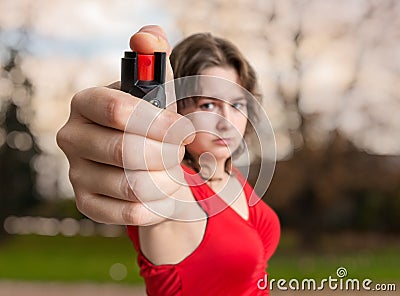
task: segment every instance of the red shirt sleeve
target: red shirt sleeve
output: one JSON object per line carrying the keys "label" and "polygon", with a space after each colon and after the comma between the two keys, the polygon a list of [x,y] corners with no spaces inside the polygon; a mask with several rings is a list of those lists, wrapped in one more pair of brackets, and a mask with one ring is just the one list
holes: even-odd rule
{"label": "red shirt sleeve", "polygon": [[253,219],[253,224],[256,228],[264,244],[265,250],[265,256],[268,261],[275,251],[278,245],[280,238],[280,224],[279,219],[276,213],[262,200],[261,200],[252,207],[254,212]]}

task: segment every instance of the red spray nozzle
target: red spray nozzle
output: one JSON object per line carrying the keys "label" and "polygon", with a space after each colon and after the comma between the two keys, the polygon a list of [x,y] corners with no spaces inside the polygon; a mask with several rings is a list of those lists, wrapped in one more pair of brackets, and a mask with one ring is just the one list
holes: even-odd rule
{"label": "red spray nozzle", "polygon": [[138,60],[138,80],[146,81],[150,81],[154,80],[154,68],[155,56],[153,55],[137,54]]}

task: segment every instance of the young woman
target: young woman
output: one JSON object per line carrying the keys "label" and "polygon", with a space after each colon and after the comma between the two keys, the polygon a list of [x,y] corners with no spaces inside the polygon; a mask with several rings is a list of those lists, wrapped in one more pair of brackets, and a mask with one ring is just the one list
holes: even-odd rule
{"label": "young woman", "polygon": [[[152,113],[150,104],[139,104],[139,99],[135,100],[135,106],[129,100],[129,96],[110,89],[91,89],[76,95],[73,100],[70,120],[58,135],[58,142],[68,157],[71,165],[70,176],[76,195],[78,208],[92,219],[102,222],[128,225],[128,233],[137,251],[140,271],[145,280],[147,295],[269,295],[264,285],[267,263],[277,247],[280,233],[279,221],[273,210],[262,201],[250,205],[249,200],[255,193],[240,172],[232,166],[232,157],[240,154],[243,142],[252,131],[247,118],[257,117],[255,103],[244,96],[225,95],[234,90],[224,89],[223,99],[213,96],[197,96],[177,101],[178,113],[190,119],[192,126],[175,130],[181,135],[177,145],[185,144],[187,149],[177,165],[185,172],[185,181],[190,186],[178,186],[168,183],[168,174],[158,168],[157,157],[148,157],[147,151],[132,157],[148,158],[146,169],[171,197],[195,203],[194,215],[201,218],[187,221],[159,217],[141,204],[146,198],[146,190],[130,187],[123,172],[121,134],[133,109],[144,108],[140,113]],[[229,81],[242,87],[259,99],[256,89],[256,77],[253,69],[236,47],[226,40],[207,34],[195,34],[185,39],[174,48],[170,57],[174,78],[196,75],[214,76],[216,81]],[[162,50],[169,52],[165,34],[159,27],[147,26],[131,38],[131,49],[145,53]],[[124,131],[158,143],[162,143],[168,128],[181,119],[166,109],[145,135],[133,127]],[[129,178],[135,179],[134,184],[149,184],[140,173],[143,168],[135,165],[133,160],[130,169],[135,172]],[[171,206],[169,199],[147,197],[149,200],[166,208]],[[167,76],[172,77],[172,71]],[[194,132],[195,137],[189,135]]]}

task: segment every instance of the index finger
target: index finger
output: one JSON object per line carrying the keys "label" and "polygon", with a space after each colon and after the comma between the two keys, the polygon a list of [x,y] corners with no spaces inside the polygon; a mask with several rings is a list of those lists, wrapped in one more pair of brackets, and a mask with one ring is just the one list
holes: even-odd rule
{"label": "index finger", "polygon": [[[71,118],[81,117],[105,127],[111,128],[147,137],[155,140],[162,141],[174,144],[187,144],[193,141],[195,130],[190,120],[175,112],[164,109],[160,109],[143,100],[121,91],[104,87],[97,87],[84,90],[75,95],[71,104]],[[170,131],[172,126],[173,132]]]}

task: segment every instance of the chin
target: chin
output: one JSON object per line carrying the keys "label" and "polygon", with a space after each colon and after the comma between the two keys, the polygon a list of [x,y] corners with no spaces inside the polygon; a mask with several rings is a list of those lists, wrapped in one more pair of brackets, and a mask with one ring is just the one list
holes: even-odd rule
{"label": "chin", "polygon": [[227,148],[219,148],[221,149],[216,149],[213,151],[208,151],[212,154],[213,154],[216,159],[221,160],[225,160],[231,157],[232,155],[231,151]]}

